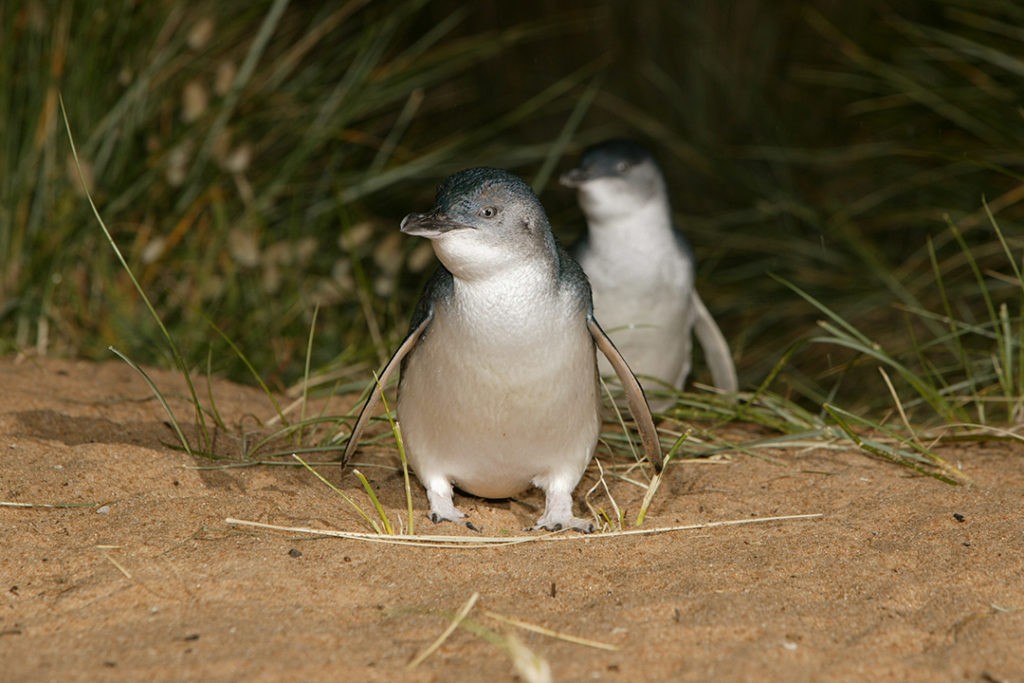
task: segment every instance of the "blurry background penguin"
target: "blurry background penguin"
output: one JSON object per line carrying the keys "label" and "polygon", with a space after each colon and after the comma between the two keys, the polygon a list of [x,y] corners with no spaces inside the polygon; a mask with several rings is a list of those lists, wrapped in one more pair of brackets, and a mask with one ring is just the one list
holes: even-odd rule
{"label": "blurry background penguin", "polygon": [[[653,410],[663,410],[674,404],[672,398],[665,398],[665,388],[683,389],[692,366],[692,335],[699,339],[716,388],[726,392],[735,392],[739,386],[728,344],[696,290],[694,280],[695,265],[692,251],[680,232],[674,229],[665,179],[656,161],[644,147],[630,140],[609,140],[585,149],[577,167],[561,175],[560,183],[575,190],[587,222],[588,234],[573,251],[588,277],[592,288],[595,314],[641,382]],[[601,375],[611,375],[611,367],[601,362]]]}

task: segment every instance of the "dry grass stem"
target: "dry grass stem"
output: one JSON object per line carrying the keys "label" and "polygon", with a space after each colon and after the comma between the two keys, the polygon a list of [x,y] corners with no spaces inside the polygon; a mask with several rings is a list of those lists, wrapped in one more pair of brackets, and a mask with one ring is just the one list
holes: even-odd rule
{"label": "dry grass stem", "polygon": [[23,508],[38,508],[53,509],[76,508],[97,507],[99,504],[91,502],[85,503],[33,503],[5,501],[0,501],[0,507]]}
{"label": "dry grass stem", "polygon": [[922,445],[905,412],[903,404],[888,374],[884,368],[880,366],[878,369],[891,396],[904,426],[913,441],[919,445]]}
{"label": "dry grass stem", "polygon": [[127,578],[133,580],[131,573],[108,553],[106,551],[106,546],[96,546],[107,560]]}
{"label": "dry grass stem", "polygon": [[513,633],[504,638],[504,644],[512,660],[513,665],[516,671],[526,683],[553,683],[553,677],[550,664],[546,659],[536,654],[517,637]]}
{"label": "dry grass stem", "polygon": [[449,624],[447,628],[441,633],[435,641],[418,655],[407,665],[407,669],[413,669],[425,660],[444,643],[461,623],[476,604],[480,597],[479,592],[474,592]]}
{"label": "dry grass stem", "polygon": [[292,533],[297,533],[408,546],[470,549],[540,542],[575,541],[594,541],[627,536],[649,535],[721,527],[787,521],[808,520],[824,517],[822,512],[722,521],[648,529],[637,529],[591,534],[569,534],[563,531],[531,536],[486,537],[480,536],[456,536],[438,535],[434,536],[384,535],[324,529],[281,526],[233,518],[224,519],[226,524],[234,526],[245,526]]}
{"label": "dry grass stem", "polygon": [[614,645],[559,632],[536,624],[505,616],[487,609],[482,609],[483,614],[498,621],[529,631],[579,645],[607,651],[619,651],[618,647]]}

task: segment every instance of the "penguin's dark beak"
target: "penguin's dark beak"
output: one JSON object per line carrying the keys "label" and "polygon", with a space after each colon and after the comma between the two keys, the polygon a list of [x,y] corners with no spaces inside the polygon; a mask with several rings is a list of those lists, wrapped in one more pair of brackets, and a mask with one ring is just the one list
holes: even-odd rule
{"label": "penguin's dark beak", "polygon": [[563,186],[570,188],[577,188],[585,182],[590,179],[588,175],[583,169],[576,168],[562,174],[559,179],[559,183]]}
{"label": "penguin's dark beak", "polygon": [[462,224],[437,211],[433,211],[428,213],[420,214],[415,213],[407,215],[401,222],[400,231],[406,234],[428,238],[435,238],[445,233],[455,230],[472,228],[473,226]]}

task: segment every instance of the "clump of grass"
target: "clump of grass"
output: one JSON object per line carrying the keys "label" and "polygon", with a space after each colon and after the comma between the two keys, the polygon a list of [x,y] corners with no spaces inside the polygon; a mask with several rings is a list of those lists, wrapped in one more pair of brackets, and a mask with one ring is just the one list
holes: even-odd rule
{"label": "clump of grass", "polygon": [[[756,391],[727,396],[676,392],[675,404],[666,414],[660,431],[666,435],[674,435],[676,439],[670,450],[676,460],[680,455],[691,460],[736,454],[742,454],[774,461],[770,453],[781,450],[799,450],[807,448],[847,450],[856,449],[872,457],[877,457],[949,483],[961,483],[969,481],[963,473],[949,466],[935,451],[935,443],[925,445],[907,418],[903,405],[883,370],[883,376],[902,420],[899,427],[887,426],[887,419],[858,414],[828,402],[823,403],[818,413],[808,410],[795,401],[780,395],[770,389],[777,373],[770,374]],[[729,436],[723,429],[731,425],[742,425],[739,438]],[[673,432],[673,423],[685,425],[682,432]],[[649,485],[647,495],[652,496],[657,487]]]}
{"label": "clump of grass", "polygon": [[[421,188],[407,189],[409,178],[434,177],[462,163],[467,150],[489,147],[492,163],[521,164],[546,157],[548,149],[519,150],[496,140],[541,109],[557,112],[572,106],[557,99],[594,71],[572,69],[517,108],[465,107],[465,74],[525,44],[556,40],[584,28],[573,14],[519,20],[496,30],[466,29],[466,7],[435,17],[420,0],[402,0],[384,5],[356,0],[335,6],[278,1],[239,8],[206,1],[183,5],[162,0],[125,10],[121,2],[60,1],[5,4],[0,22],[0,107],[7,130],[0,159],[0,335],[18,348],[101,357],[112,343],[141,363],[163,362],[149,329],[138,329],[141,307],[136,290],[96,233],[78,228],[88,219],[79,199],[77,173],[66,170],[67,146],[58,132],[57,92],[64,96],[72,129],[79,133],[82,175],[130,265],[189,364],[201,364],[212,345],[215,370],[248,381],[252,375],[225,340],[241,346],[269,385],[285,386],[302,373],[304,336],[317,303],[321,304],[321,328],[337,345],[314,348],[313,367],[322,367],[343,352],[358,362],[373,356],[362,332],[360,292],[373,291],[373,317],[386,321],[402,315],[406,296],[392,296],[406,278],[425,267],[422,255],[383,235],[397,219],[394,205],[411,205]],[[211,342],[205,319],[209,318],[225,335]]]}
{"label": "clump of grass", "polygon": [[[165,345],[182,377],[187,388],[200,443],[195,444],[187,435],[184,427],[162,391],[143,368],[117,349],[110,347],[111,351],[141,375],[168,416],[169,422],[182,449],[190,455],[213,455],[214,436],[212,429],[226,429],[210,390],[208,407],[201,402],[190,369],[177,344],[117,244],[93,200],[92,194],[88,187],[64,105],[61,100],[60,106],[75,166],[83,184],[83,191],[94,217],[109,245],[150,316],[160,331]],[[284,426],[272,439],[290,432],[296,433],[301,441],[302,430],[312,423],[302,419],[298,425],[289,425],[278,402],[242,351],[215,325],[211,323],[212,327],[229,345],[262,388]],[[377,509],[381,514],[385,528],[391,533],[390,525],[379,504],[374,497]],[[313,327],[311,326],[308,349],[311,353],[313,338]],[[208,416],[214,420],[212,426],[207,423]],[[307,355],[307,378],[309,368]],[[332,424],[337,419],[329,419]]]}
{"label": "clump of grass", "polygon": [[[203,441],[208,443],[210,438],[206,425],[205,414],[201,407],[194,384],[191,379],[191,373],[166,327],[139,283],[97,209],[87,186],[85,175],[80,162],[65,109],[61,101],[61,109],[76,168],[81,178],[89,205],[103,233],[136,290],[158,327],[178,369],[182,372],[191,397],[197,424]],[[174,413],[170,408],[166,400],[147,373],[112,346],[110,349],[141,374],[159,400],[166,412],[184,450],[191,455],[193,451],[190,441],[186,436]]]}
{"label": "clump of grass", "polygon": [[[1015,253],[995,218],[990,215],[992,228],[1005,258],[1002,270],[992,263],[986,273],[958,228],[951,222],[949,229],[952,239],[960,249],[959,255],[941,264],[930,241],[929,250],[935,288],[941,300],[941,310],[916,307],[903,309],[913,319],[907,324],[909,344],[898,352],[889,351],[845,320],[828,306],[794,287],[796,291],[829,318],[820,324],[825,333],[813,340],[818,343],[844,346],[872,359],[898,374],[910,396],[897,399],[909,410],[916,410],[916,421],[926,424],[995,423],[1016,423],[1020,421],[1024,380],[1022,336],[1024,329],[1024,283],[1018,262],[1024,250]],[[915,331],[939,321],[944,329],[933,337],[922,337]],[[963,278],[974,284],[973,288],[964,287]],[[928,413],[922,414],[921,408],[929,408]]]}
{"label": "clump of grass", "polygon": [[[1016,226],[1021,214],[1019,176],[1024,157],[1010,152],[1024,137],[1012,111],[1021,92],[1019,55],[1024,47],[1024,36],[1012,28],[1021,19],[1016,3],[995,1],[979,8],[950,0],[937,2],[925,11],[882,12],[877,19],[877,40],[847,34],[840,24],[815,10],[807,13],[808,25],[839,47],[843,63],[826,68],[805,69],[798,75],[808,82],[849,93],[845,117],[873,134],[874,152],[860,159],[844,158],[845,172],[870,179],[858,197],[834,180],[833,187],[844,192],[846,201],[824,221],[827,235],[847,241],[869,280],[883,285],[857,306],[817,289],[813,294],[850,325],[824,335],[856,351],[862,357],[882,352],[890,358],[873,358],[894,370],[916,396],[906,404],[911,410],[923,401],[941,421],[955,422],[981,410],[994,389],[1012,397],[1013,381],[1002,373],[1019,364],[1006,365],[1007,337],[999,332],[999,304],[993,305],[993,296],[1009,303],[1004,322],[1013,327],[1019,320],[1019,288],[1012,283],[1016,260],[987,206],[975,211],[983,194],[991,195],[1004,220]],[[983,337],[999,333],[999,371],[988,361]],[[981,270],[971,265],[981,259],[1009,279],[981,278]],[[886,405],[885,392],[874,392],[876,409]],[[912,132],[899,126],[913,120]],[[885,47],[881,37],[890,35],[890,47]],[[991,381],[1002,374],[998,390]],[[963,277],[967,265],[975,276]]]}
{"label": "clump of grass", "polygon": [[[980,5],[941,0],[892,4],[803,5],[797,13],[769,3],[756,3],[740,14],[727,5],[709,7],[683,3],[667,9],[645,34],[622,13],[619,32],[609,31],[605,43],[630,42],[638,46],[609,73],[581,136],[587,142],[605,135],[611,118],[651,141],[668,174],[678,222],[698,253],[698,282],[737,353],[743,385],[759,384],[791,345],[811,335],[819,312],[766,273],[795,284],[887,349],[897,349],[907,333],[900,309],[937,310],[941,305],[929,272],[927,244],[933,240],[941,259],[956,249],[945,233],[947,216],[963,231],[966,243],[978,253],[1000,248],[984,231],[985,213],[973,210],[984,193],[1011,236],[1021,219],[1022,130],[1017,104],[1022,98],[1020,8],[1013,0],[997,0]],[[812,344],[791,357],[778,376],[777,391],[814,410],[830,400],[878,415],[889,408],[885,392],[862,392],[861,383],[874,380],[874,368],[856,353]],[[916,333],[932,338],[943,333],[942,322],[916,320]],[[970,292],[970,281],[957,280],[950,294],[954,300]],[[676,49],[664,47],[669,33],[676,35]]]}
{"label": "clump of grass", "polygon": [[[963,474],[951,467],[942,459],[913,439],[895,433],[879,424],[866,420],[844,410],[825,404],[825,409],[848,438],[858,447],[869,454],[898,464],[948,483],[955,484],[970,481]],[[857,423],[869,427],[872,434],[879,434],[900,445],[894,446],[875,437],[861,436],[852,425]],[[924,467],[919,463],[924,463],[930,467]]]}

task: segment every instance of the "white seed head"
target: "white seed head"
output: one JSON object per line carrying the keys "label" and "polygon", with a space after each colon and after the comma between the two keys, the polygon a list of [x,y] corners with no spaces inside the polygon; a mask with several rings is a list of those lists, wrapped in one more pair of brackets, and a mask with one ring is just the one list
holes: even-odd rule
{"label": "white seed head", "polygon": [[185,123],[189,123],[193,122],[202,116],[205,112],[208,106],[209,95],[205,86],[197,80],[194,79],[185,84],[182,95],[182,109],[181,118]]}
{"label": "white seed head", "polygon": [[233,259],[239,264],[245,267],[254,267],[260,264],[260,251],[257,237],[252,231],[241,228],[233,228],[228,235],[228,250]]}
{"label": "white seed head", "polygon": [[227,61],[223,61],[218,64],[215,74],[213,88],[216,95],[223,97],[230,89],[235,79],[237,72],[237,68],[233,62]]}
{"label": "white seed head", "polygon": [[203,48],[209,41],[212,36],[214,28],[214,22],[212,18],[208,17],[204,17],[199,20],[191,27],[186,38],[186,42],[191,49],[197,51]]}

